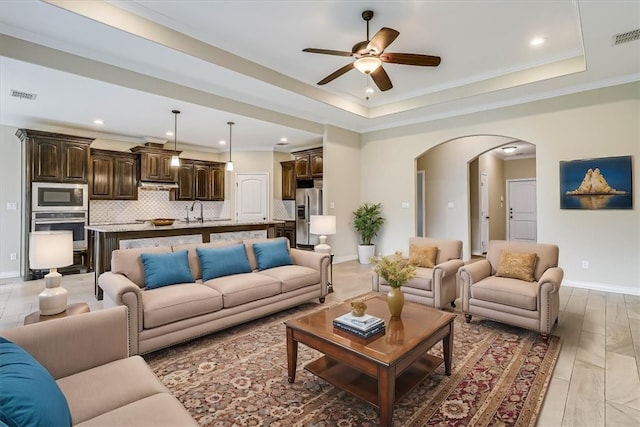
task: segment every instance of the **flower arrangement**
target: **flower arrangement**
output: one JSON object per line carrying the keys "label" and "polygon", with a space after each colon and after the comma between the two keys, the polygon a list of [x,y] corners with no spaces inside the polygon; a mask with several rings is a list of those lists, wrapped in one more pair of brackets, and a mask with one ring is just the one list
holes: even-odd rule
{"label": "flower arrangement", "polygon": [[408,263],[406,259],[403,259],[401,251],[396,251],[394,255],[372,259],[372,261],[375,265],[374,271],[388,283],[393,288],[399,288],[405,284],[415,276],[415,266]]}

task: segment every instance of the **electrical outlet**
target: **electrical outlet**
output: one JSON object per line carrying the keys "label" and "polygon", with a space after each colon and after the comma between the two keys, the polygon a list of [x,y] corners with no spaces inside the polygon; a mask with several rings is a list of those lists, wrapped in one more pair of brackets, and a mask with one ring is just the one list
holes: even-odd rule
{"label": "electrical outlet", "polygon": [[13,252],[14,253],[10,253],[10,260],[13,261],[17,260],[17,253]]}
{"label": "electrical outlet", "polygon": [[589,267],[589,261],[587,260],[582,260],[582,268],[584,269],[588,269]]}

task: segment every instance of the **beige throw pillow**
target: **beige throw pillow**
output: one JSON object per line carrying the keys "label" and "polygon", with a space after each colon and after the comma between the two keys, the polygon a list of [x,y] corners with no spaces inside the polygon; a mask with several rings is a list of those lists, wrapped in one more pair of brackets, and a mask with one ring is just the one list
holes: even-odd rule
{"label": "beige throw pillow", "polygon": [[496,276],[503,277],[513,278],[531,282],[535,281],[534,273],[537,259],[537,253],[515,253],[503,251],[500,258],[499,265],[497,269]]}
{"label": "beige throw pillow", "polygon": [[432,268],[435,266],[438,248],[429,246],[418,246],[411,243],[409,254],[409,263],[415,266],[421,267]]}

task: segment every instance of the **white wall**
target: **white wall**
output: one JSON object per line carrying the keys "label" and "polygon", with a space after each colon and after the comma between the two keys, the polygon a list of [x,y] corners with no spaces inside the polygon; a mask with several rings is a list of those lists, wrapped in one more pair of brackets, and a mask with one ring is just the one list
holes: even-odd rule
{"label": "white wall", "polygon": [[[19,276],[21,269],[21,240],[22,236],[21,231],[23,200],[22,184],[23,176],[21,148],[23,143],[15,136],[16,128],[4,126],[0,126],[0,257],[0,279]],[[17,210],[7,210],[7,203],[17,203]],[[16,260],[9,259],[12,253],[16,253]]]}
{"label": "white wall", "polygon": [[[482,135],[504,135],[536,144],[536,164],[538,215],[538,241],[557,243],[560,248],[560,265],[565,270],[565,283],[617,292],[640,294],[640,179],[640,82],[603,89],[479,113],[362,135],[361,172],[362,200],[380,202],[384,204],[387,221],[379,242],[383,253],[408,249],[408,238],[415,233],[415,209],[401,209],[401,201],[414,202],[414,159],[436,145],[465,136]],[[562,211],[559,206],[559,161],[621,155],[633,155],[634,210]],[[455,158],[442,159],[434,166],[450,172],[445,180],[434,184],[438,190],[428,188],[427,202],[446,210],[435,234],[463,240],[465,257],[469,257],[469,235],[467,162],[488,149],[481,138],[473,144],[461,144]],[[581,268],[581,260],[590,260],[590,269]],[[379,167],[368,167],[364,165],[384,165],[384,171]],[[454,202],[454,208],[446,208],[448,201]]]}

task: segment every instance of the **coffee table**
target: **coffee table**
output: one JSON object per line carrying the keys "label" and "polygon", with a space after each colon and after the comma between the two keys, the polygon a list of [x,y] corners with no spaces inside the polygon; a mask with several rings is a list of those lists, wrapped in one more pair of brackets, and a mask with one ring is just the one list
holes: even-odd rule
{"label": "coffee table", "polygon": [[[393,406],[423,380],[444,361],[446,376],[451,374],[454,320],[457,315],[412,302],[405,302],[401,318],[391,318],[385,296],[374,296],[364,301],[368,306],[367,313],[383,318],[386,326],[386,333],[367,340],[333,329],[332,320],[351,310],[350,303],[344,303],[286,322],[288,373],[288,382],[293,383],[296,375],[298,342],[320,351],[325,355],[306,365],[305,369],[339,388],[367,401],[378,408],[382,426],[392,425]],[[426,353],[441,339],[443,344],[443,358]]]}

